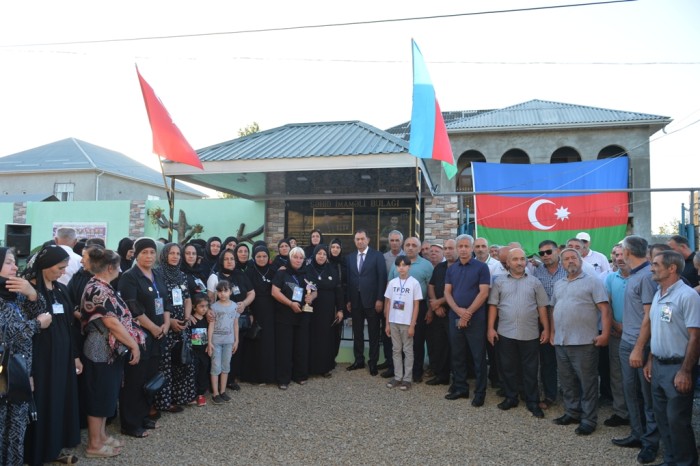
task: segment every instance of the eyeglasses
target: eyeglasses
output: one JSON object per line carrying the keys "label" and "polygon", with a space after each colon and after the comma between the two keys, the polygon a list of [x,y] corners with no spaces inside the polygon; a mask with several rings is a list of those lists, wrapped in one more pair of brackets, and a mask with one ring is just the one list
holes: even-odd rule
{"label": "eyeglasses", "polygon": [[553,250],[552,249],[548,249],[548,250],[539,251],[538,254],[542,257],[546,255],[550,255],[553,254]]}

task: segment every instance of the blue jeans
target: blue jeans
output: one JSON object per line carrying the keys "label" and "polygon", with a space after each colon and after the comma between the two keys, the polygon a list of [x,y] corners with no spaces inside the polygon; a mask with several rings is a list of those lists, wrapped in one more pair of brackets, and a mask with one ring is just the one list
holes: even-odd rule
{"label": "blue jeans", "polygon": [[[619,347],[619,353],[623,390],[629,416],[632,437],[641,441],[643,446],[658,450],[659,440],[659,433],[654,414],[650,384],[644,377],[642,368],[632,368],[629,364],[629,358],[634,346],[621,339]],[[644,352],[644,362],[649,356],[648,347]]]}
{"label": "blue jeans", "polygon": [[449,330],[453,379],[452,390],[456,392],[469,392],[469,387],[467,381],[467,345],[471,351],[476,374],[476,381],[475,394],[484,395],[486,390],[487,372],[485,353],[486,333],[486,322],[484,318],[477,320],[472,319],[466,328],[457,328],[456,323],[460,320],[454,312],[449,312]]}
{"label": "blue jeans", "polygon": [[598,371],[599,349],[592,344],[587,345],[559,345],[555,346],[560,383],[562,388],[565,411],[569,416],[580,420],[582,424],[595,428],[597,424],[598,394]]}

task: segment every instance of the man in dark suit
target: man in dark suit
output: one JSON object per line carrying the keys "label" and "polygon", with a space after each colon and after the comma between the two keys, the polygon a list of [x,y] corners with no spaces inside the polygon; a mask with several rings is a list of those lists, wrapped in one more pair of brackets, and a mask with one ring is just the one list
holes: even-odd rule
{"label": "man in dark suit", "polygon": [[377,362],[379,354],[379,313],[383,312],[384,302],[384,294],[387,283],[387,277],[385,259],[381,253],[368,247],[369,237],[365,229],[358,229],[355,234],[354,239],[357,252],[347,255],[347,283],[348,299],[347,308],[351,313],[353,329],[354,347],[354,363],[346,369],[350,371],[364,368],[364,323],[367,319],[369,339],[369,371],[372,376],[378,375]]}

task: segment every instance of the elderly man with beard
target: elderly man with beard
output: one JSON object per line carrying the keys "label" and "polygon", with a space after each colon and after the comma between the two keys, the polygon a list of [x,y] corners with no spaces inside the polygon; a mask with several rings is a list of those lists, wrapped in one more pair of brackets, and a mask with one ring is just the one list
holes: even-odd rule
{"label": "elderly man with beard", "polygon": [[[539,406],[539,394],[537,376],[539,368],[539,345],[548,343],[550,330],[547,312],[548,297],[540,280],[526,273],[526,260],[524,251],[519,248],[512,248],[508,254],[509,273],[495,280],[491,289],[488,301],[489,308],[487,337],[490,344],[497,347],[500,367],[506,397],[504,401],[498,404],[499,409],[508,410],[518,405],[518,396],[519,374],[521,375],[527,408],[536,418],[543,418],[544,414]],[[498,330],[496,330],[496,321],[498,317]],[[539,323],[544,330],[539,330]]]}
{"label": "elderly man with beard", "polygon": [[[598,278],[582,271],[582,258],[577,250],[567,248],[562,251],[561,256],[562,264],[567,272],[567,277],[555,283],[551,304],[553,310],[550,342],[555,346],[558,369],[563,395],[565,414],[552,422],[558,425],[580,424],[576,431],[576,435],[591,435],[597,426],[598,404],[598,349],[607,345],[611,326],[611,316],[606,289]],[[602,323],[602,333],[598,333],[598,319],[600,315]]]}

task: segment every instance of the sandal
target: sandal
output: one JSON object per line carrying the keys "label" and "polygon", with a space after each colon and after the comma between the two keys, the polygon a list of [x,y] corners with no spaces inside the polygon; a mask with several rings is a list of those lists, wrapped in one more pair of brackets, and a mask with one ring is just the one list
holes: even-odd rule
{"label": "sandal", "polygon": [[160,426],[155,420],[151,419],[146,419],[145,421],[144,419],[142,426],[146,429],[155,429],[160,428]]}
{"label": "sandal", "polygon": [[[104,444],[100,449],[94,452],[90,452],[89,450],[86,450],[85,454],[87,458],[107,458],[117,456],[122,452],[120,450],[110,445]],[[68,464],[74,464],[72,463],[65,463]]]}
{"label": "sandal", "polygon": [[125,435],[137,438],[145,438],[149,436],[149,435],[148,431],[144,429],[140,429],[128,430],[122,429],[121,432],[124,436]]}
{"label": "sandal", "polygon": [[76,464],[78,461],[78,457],[73,455],[69,453],[64,453],[63,452],[53,461],[54,463],[69,464],[69,465]]}
{"label": "sandal", "polygon": [[105,442],[105,445],[107,445],[114,448],[121,448],[125,446],[126,444],[118,439],[112,436],[109,436]]}

